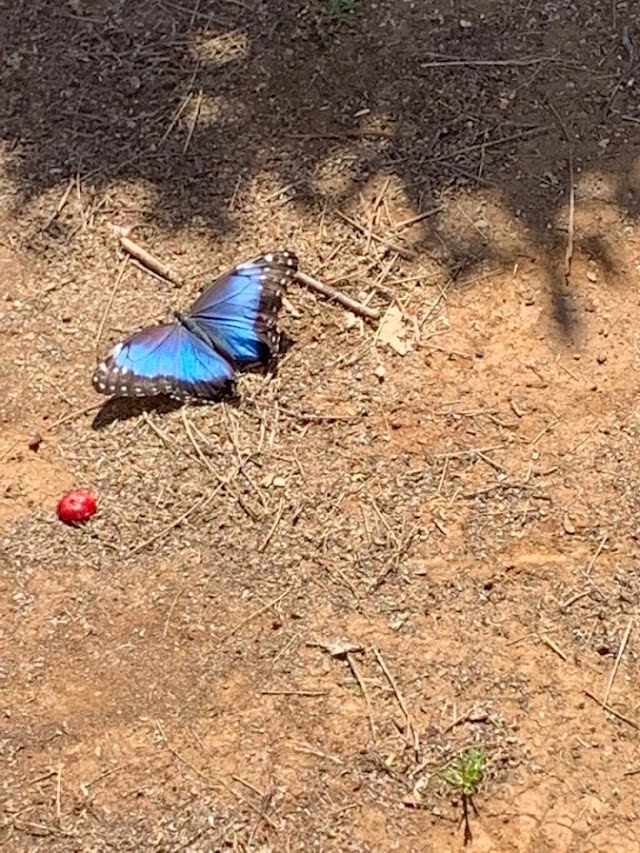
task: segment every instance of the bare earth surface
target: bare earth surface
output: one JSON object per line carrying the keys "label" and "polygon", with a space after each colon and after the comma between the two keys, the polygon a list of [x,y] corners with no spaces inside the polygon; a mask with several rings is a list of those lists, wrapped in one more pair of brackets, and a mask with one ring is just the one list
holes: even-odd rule
{"label": "bare earth surface", "polygon": [[[640,851],[639,416],[636,381],[640,364],[640,21],[635,3],[512,2],[167,2],[0,1],[0,526],[0,844],[11,851],[435,851],[463,849],[463,798],[441,775],[470,746],[485,753],[488,770],[468,814],[467,849],[478,851]],[[298,286],[290,290],[280,325],[294,341],[274,377],[243,377],[239,401],[203,407],[98,400],[90,374],[109,343],[190,303],[207,275],[275,247],[295,250],[304,270],[378,310],[383,321],[370,324]],[[54,515],[58,497],[71,486],[95,489],[101,513],[84,529],[66,529]],[[184,278],[182,288],[154,277],[120,252],[118,226]]]}

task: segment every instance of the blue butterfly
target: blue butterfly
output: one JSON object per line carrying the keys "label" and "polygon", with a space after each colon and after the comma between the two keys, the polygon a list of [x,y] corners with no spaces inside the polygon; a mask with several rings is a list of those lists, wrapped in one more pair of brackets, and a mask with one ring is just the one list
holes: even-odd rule
{"label": "blue butterfly", "polygon": [[113,348],[95,370],[92,381],[97,392],[118,397],[137,397],[168,395],[179,400],[213,400],[232,390],[236,370],[268,366],[278,349],[280,338],[276,328],[277,314],[280,308],[284,289],[297,271],[297,257],[288,251],[266,254],[238,265],[209,284],[187,314],[176,313],[174,323],[144,328]]}

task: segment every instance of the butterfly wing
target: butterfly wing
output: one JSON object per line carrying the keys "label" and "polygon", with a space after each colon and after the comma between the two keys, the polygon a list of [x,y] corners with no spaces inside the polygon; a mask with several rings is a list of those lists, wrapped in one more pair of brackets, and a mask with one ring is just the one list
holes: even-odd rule
{"label": "butterfly wing", "polygon": [[283,292],[296,271],[298,264],[296,256],[288,252],[273,252],[240,264],[214,281],[195,302],[189,314],[182,321],[197,327],[198,332],[211,342],[221,354],[233,364],[245,368],[268,364],[278,347],[279,337],[276,327],[277,314],[281,306]]}
{"label": "butterfly wing", "polygon": [[93,373],[93,387],[100,393],[120,397],[139,397],[159,395],[168,395],[180,400],[191,399],[211,400],[218,398],[230,389],[233,383],[234,372],[232,366],[205,342],[193,334],[179,323],[174,323],[145,328],[114,347]]}

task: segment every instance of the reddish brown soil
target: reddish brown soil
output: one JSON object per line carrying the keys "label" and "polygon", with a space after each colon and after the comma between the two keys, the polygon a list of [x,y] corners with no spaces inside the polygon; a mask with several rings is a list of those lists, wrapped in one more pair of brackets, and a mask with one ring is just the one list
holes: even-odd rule
{"label": "reddish brown soil", "polygon": [[[465,842],[461,796],[440,773],[472,745],[487,756],[487,772],[468,815],[471,851],[638,851],[640,587],[637,370],[640,362],[638,18],[632,3],[355,2],[356,14],[330,14],[340,3],[140,2],[1,2],[0,229],[0,668],[1,842],[9,851],[459,850]],[[282,247],[299,253],[302,269],[381,311],[382,324],[368,324],[301,288],[290,291],[280,324],[295,341],[274,377],[243,377],[240,402],[201,407],[98,400],[89,381],[97,355],[130,330],[188,305],[209,274],[263,250]],[[98,493],[101,513],[84,529],[65,529],[54,516],[57,498],[73,485]],[[119,255],[118,225],[179,273],[187,283],[178,289]]]}

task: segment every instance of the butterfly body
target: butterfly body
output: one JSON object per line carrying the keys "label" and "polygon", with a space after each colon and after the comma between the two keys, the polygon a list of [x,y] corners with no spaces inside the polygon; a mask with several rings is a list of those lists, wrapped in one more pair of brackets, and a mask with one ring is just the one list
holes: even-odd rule
{"label": "butterfly body", "polygon": [[174,323],[144,328],[113,348],[94,371],[93,386],[100,393],[122,397],[168,395],[180,400],[214,400],[227,393],[233,386],[235,370],[267,366],[277,351],[279,340],[276,323],[284,289],[297,270],[297,259],[291,252],[267,253],[237,266],[208,285],[188,313],[176,313]]}

